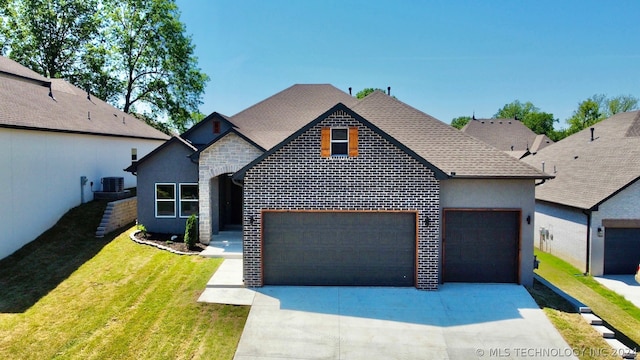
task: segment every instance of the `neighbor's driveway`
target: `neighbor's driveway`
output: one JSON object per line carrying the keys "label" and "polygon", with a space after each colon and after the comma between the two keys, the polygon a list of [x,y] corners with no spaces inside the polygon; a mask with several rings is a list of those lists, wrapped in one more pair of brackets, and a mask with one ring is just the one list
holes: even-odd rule
{"label": "neighbor's driveway", "polygon": [[407,288],[317,287],[265,287],[257,290],[234,360],[260,359],[434,359],[549,358],[578,359],[522,286],[505,284],[445,284],[437,291],[423,291]]}

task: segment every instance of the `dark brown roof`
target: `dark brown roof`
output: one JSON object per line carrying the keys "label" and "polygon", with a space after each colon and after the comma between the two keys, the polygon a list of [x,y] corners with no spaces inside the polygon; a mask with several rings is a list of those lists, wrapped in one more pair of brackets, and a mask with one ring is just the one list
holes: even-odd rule
{"label": "dark brown roof", "polygon": [[557,176],[536,188],[536,199],[584,209],[592,209],[640,178],[640,111],[617,114],[593,126],[594,130],[594,138],[592,142],[590,129],[586,129],[562,140],[522,160],[540,169],[544,161],[545,172]]}
{"label": "dark brown roof", "polygon": [[518,120],[512,119],[476,119],[468,122],[461,130],[463,132],[487,143],[503,151],[528,151],[531,153],[535,153],[541,149],[553,143],[546,135],[539,135],[535,133]]}
{"label": "dark brown roof", "polygon": [[467,135],[432,117],[402,102],[379,91],[370,94],[362,100],[358,100],[330,85],[295,85],[230,118],[237,127],[239,131],[265,149],[269,150],[289,139],[327,111],[340,103],[350,109],[420,158],[436,167],[441,172],[458,177],[491,178],[544,178],[549,176],[528,165],[523,163],[479,140]]}
{"label": "dark brown roof", "polygon": [[540,171],[515,159],[507,154],[436,119],[380,91],[375,91],[350,108],[429,162],[447,174],[455,173],[455,177],[512,178],[540,178],[544,176]]}
{"label": "dark brown roof", "polygon": [[243,134],[265,149],[269,149],[276,145],[330,108],[338,103],[343,103],[347,106],[357,101],[355,98],[331,85],[327,84],[296,84],[240,112],[229,119],[239,130]]}
{"label": "dark brown roof", "polygon": [[0,56],[0,73],[13,77],[18,77],[29,80],[35,80],[35,82],[45,83],[49,83],[51,79],[44,77],[36,72],[31,70],[12,60],[6,57]]}
{"label": "dark brown roof", "polygon": [[[134,117],[121,111],[92,95],[88,100],[86,92],[61,79],[46,79],[8,59],[0,57],[0,127],[102,135],[163,140],[170,139],[168,136]],[[28,81],[24,81],[25,77],[30,77]],[[50,88],[53,98],[49,96]]]}

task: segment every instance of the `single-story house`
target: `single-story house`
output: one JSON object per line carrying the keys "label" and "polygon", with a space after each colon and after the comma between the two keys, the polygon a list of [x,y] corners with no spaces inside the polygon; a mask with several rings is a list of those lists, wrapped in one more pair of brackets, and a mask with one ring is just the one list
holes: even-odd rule
{"label": "single-story house", "polygon": [[640,176],[640,111],[617,114],[589,128],[568,137],[522,160],[527,163],[555,176],[554,180],[549,180],[536,187],[536,215],[535,222],[537,229],[535,246],[560,257],[587,273],[597,276],[605,274],[634,274],[640,262]]}
{"label": "single-story house", "polygon": [[0,196],[3,200],[0,209],[0,228],[2,235],[0,242],[0,258],[6,257],[37,237],[57,222],[60,217],[71,208],[93,199],[93,191],[103,191],[102,178],[115,179],[109,183],[126,188],[136,186],[136,177],[121,170],[131,162],[132,157],[143,156],[166,141],[170,137],[61,79],[46,78],[5,57],[0,57]]}
{"label": "single-story house", "polygon": [[441,282],[499,282],[531,284],[533,264],[533,223],[535,182],[552,177],[380,91],[359,100],[330,85],[294,85],[230,117],[214,113],[185,133],[172,139],[127,169],[138,175],[138,219],[151,231],[182,232],[187,214],[199,212],[200,241],[208,243],[220,229],[241,228],[244,233],[244,278],[246,286],[279,285],[333,285],[414,286],[420,289],[436,289]]}
{"label": "single-story house", "polygon": [[540,150],[552,144],[554,142],[543,134],[537,134],[530,129],[517,119],[476,119],[475,116],[460,130],[463,132],[487,143],[499,149],[516,158],[521,159],[528,155],[537,153]]}

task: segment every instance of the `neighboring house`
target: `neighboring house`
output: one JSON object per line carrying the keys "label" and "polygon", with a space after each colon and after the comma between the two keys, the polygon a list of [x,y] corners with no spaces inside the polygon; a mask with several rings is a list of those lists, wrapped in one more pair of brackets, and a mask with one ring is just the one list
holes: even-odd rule
{"label": "neighboring house", "polygon": [[545,134],[536,134],[520,121],[516,119],[475,119],[475,117],[460,130],[463,132],[487,143],[503,151],[516,158],[521,159],[531,154],[534,154],[553,143]]}
{"label": "neighboring house", "polygon": [[[45,78],[7,58],[0,56],[0,196],[3,200],[0,209],[0,228],[2,235],[0,242],[0,258],[4,258],[35,238],[54,224],[69,209],[93,198],[93,191],[102,191],[101,178],[106,177],[123,177],[123,187],[136,187],[136,178],[121,169],[131,163],[132,156],[143,156],[170,138],[142,122],[62,80]],[[86,177],[86,184],[81,180]]]}
{"label": "neighboring house", "polygon": [[640,167],[640,112],[635,111],[615,115],[593,126],[564,139],[523,160],[532,165],[554,175],[555,179],[547,181],[536,187],[536,225],[539,231],[534,245],[562,258],[584,271],[596,276],[607,274],[634,274],[640,262]]}
{"label": "neighboring house", "polygon": [[[499,282],[531,284],[533,263],[533,226],[535,181],[552,177],[379,91],[358,100],[330,85],[295,85],[229,118],[214,113],[179,137],[174,138],[130,168],[139,176],[138,199],[139,217],[149,230],[184,232],[185,208],[195,212],[190,196],[182,196],[182,185],[199,185],[198,207],[201,241],[208,243],[218,230],[238,225],[244,232],[244,279],[247,286],[286,284],[293,285],[331,285],[414,286],[421,289],[436,289],[441,282]],[[189,177],[178,176],[176,169],[188,169]]]}

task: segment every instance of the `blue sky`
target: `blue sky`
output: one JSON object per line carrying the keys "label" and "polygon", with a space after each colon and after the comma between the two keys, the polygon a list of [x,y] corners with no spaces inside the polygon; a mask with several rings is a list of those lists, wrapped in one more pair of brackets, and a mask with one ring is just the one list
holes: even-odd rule
{"label": "blue sky", "polygon": [[217,111],[226,115],[232,115],[296,83],[329,83],[345,91],[351,86],[355,92],[367,87],[390,88],[393,96],[447,123],[458,116],[490,117],[505,104],[514,100],[529,101],[560,120],[556,127],[563,127],[579,102],[599,92],[610,96],[630,94],[640,98],[640,25],[640,1],[404,1],[224,0],[177,0],[188,34],[192,36],[201,69],[210,76],[201,111],[206,114]]}

